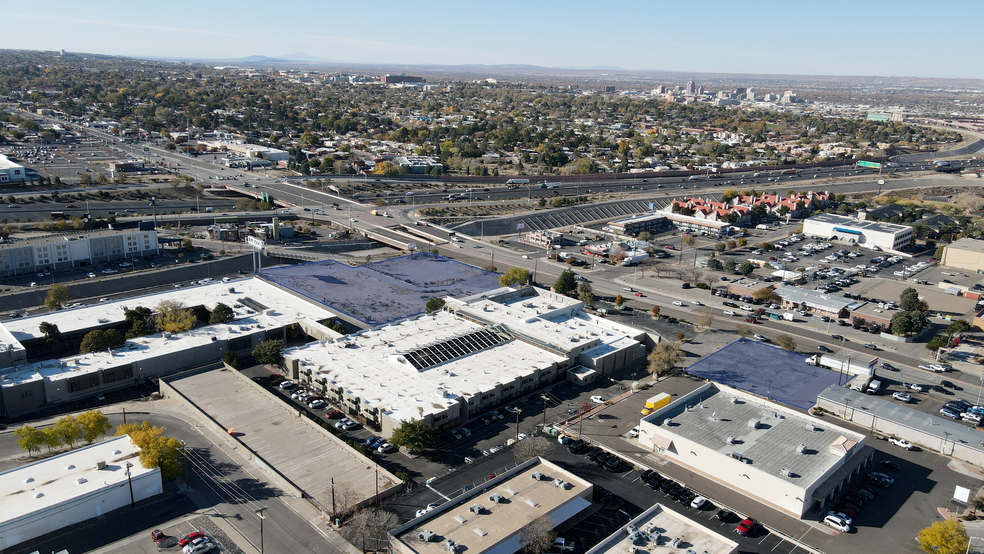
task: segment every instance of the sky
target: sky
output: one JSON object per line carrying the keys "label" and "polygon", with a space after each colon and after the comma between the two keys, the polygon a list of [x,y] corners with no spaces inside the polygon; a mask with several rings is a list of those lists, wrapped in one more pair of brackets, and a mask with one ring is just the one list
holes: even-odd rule
{"label": "sky", "polygon": [[257,55],[273,57],[302,53],[326,60],[358,64],[522,64],[552,67],[616,67],[627,69],[705,73],[927,77],[984,79],[984,64],[977,62],[982,39],[977,26],[984,18],[984,0],[826,0],[744,1],[692,0],[608,1],[503,0],[479,2],[458,0],[294,1],[175,1],[161,2],[49,0],[9,4],[4,9],[4,31],[0,36],[1,49],[54,50],[139,57],[167,58],[231,59]]}

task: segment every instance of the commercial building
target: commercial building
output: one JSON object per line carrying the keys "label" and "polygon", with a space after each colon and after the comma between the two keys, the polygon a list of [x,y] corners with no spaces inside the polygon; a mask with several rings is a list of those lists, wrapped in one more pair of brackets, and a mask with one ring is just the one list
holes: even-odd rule
{"label": "commercial building", "polygon": [[858,218],[847,217],[830,214],[819,214],[805,220],[803,233],[808,236],[815,236],[830,240],[837,240],[873,249],[879,249],[887,251],[899,252],[913,243],[913,230],[911,226],[879,222],[865,220],[863,211]]}
{"label": "commercial building", "polygon": [[611,221],[607,224],[607,230],[631,236],[635,236],[644,231],[659,233],[674,228],[711,236],[724,236],[730,234],[731,224],[723,221],[708,219],[662,211],[657,211],[650,214],[639,215],[627,218]]}
{"label": "commercial building", "polygon": [[650,338],[645,332],[582,312],[582,302],[532,287],[504,288],[460,299],[446,298],[445,310],[414,317],[331,341],[317,342],[283,352],[288,375],[347,410],[349,414],[389,435],[404,422],[421,420],[431,426],[445,430],[469,421],[483,412],[563,378],[585,385],[644,357]]}
{"label": "commercial building", "polygon": [[668,460],[793,517],[801,517],[813,508],[823,509],[845,485],[860,475],[864,467],[872,462],[874,449],[865,445],[865,436],[833,425],[828,421],[811,417],[736,389],[723,389],[711,382],[642,418],[639,441]]}
{"label": "commercial building", "polygon": [[0,153],[0,183],[13,182],[19,182],[26,179],[26,173],[24,167],[21,165],[11,161],[5,156]]}
{"label": "commercial building", "polygon": [[147,229],[55,234],[0,244],[0,277],[35,273],[42,270],[56,270],[131,259],[156,255],[159,251],[157,233],[148,222]]}
{"label": "commercial building", "polygon": [[246,143],[240,141],[212,140],[208,141],[200,140],[199,144],[222,151],[234,152],[248,158],[259,158],[272,162],[287,161],[290,153],[284,150]]}
{"label": "commercial building", "polygon": [[585,554],[614,554],[637,553],[643,549],[648,552],[658,547],[673,548],[675,544],[682,549],[686,544],[687,552],[698,552],[720,554],[728,554],[736,551],[738,546],[736,542],[697,523],[691,519],[661,504],[655,504],[589,550]]}
{"label": "commercial building", "polygon": [[438,157],[426,156],[398,156],[393,159],[394,163],[402,167],[407,167],[411,173],[418,174],[424,173],[435,167],[443,169],[443,165]]}
{"label": "commercial building", "polygon": [[436,509],[389,532],[390,551],[396,554],[444,554],[459,552],[471,554],[513,554],[522,549],[522,530],[530,522],[542,517],[548,517],[554,528],[561,530],[579,520],[581,516],[591,511],[592,484],[548,461],[541,458],[534,458],[457,497],[451,499]]}
{"label": "commercial building", "polygon": [[403,74],[396,75],[386,74],[379,79],[381,83],[391,84],[398,83],[417,83],[424,82],[424,78],[417,76],[410,76]]}
{"label": "commercial building", "polygon": [[942,258],[940,262],[941,265],[951,268],[974,272],[984,272],[984,241],[971,238],[962,238],[944,247]]}
{"label": "commercial building", "polygon": [[852,306],[860,304],[858,302],[849,298],[845,298],[795,286],[783,286],[776,289],[776,293],[782,300],[781,306],[786,309],[810,311],[819,315],[826,315],[830,317],[840,318],[847,317]]}
{"label": "commercial building", "polygon": [[128,436],[121,436],[11,470],[0,474],[0,497],[9,499],[0,504],[0,549],[7,550],[21,543],[78,523],[102,516],[119,508],[153,497],[164,492],[159,468],[147,469],[139,461],[140,450]]}
{"label": "commercial building", "polygon": [[[306,302],[274,285],[257,278],[204,285],[22,318],[3,322],[4,333],[0,333],[0,362],[10,362],[0,370],[0,414],[10,417],[30,413],[43,407],[73,401],[141,383],[147,380],[221,360],[227,350],[238,352],[250,349],[266,339],[285,339],[286,327],[295,325],[309,336],[324,340],[341,336],[320,323],[335,316],[314,303]],[[117,329],[122,334],[126,332],[125,310],[142,306],[152,310],[164,300],[177,301],[207,318],[207,314],[220,302],[234,309],[234,320],[226,324],[206,325],[179,333],[160,333],[129,339],[120,348],[77,354],[82,338],[92,330]],[[38,330],[42,321],[58,326],[62,338],[53,347]],[[41,361],[27,363],[29,352]]]}

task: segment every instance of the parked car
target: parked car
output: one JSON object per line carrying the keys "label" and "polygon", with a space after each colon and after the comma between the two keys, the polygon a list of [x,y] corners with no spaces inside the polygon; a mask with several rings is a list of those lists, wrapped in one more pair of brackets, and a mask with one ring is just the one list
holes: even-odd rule
{"label": "parked car", "polygon": [[950,418],[956,420],[961,418],[960,413],[951,409],[947,407],[944,407],[940,409],[939,413],[941,416]]}
{"label": "parked car", "polygon": [[378,453],[386,453],[391,452],[396,447],[389,443],[384,441],[376,447]]}
{"label": "parked car", "polygon": [[318,409],[323,408],[326,404],[322,399],[317,399],[312,401],[308,404],[309,408],[314,409]]}
{"label": "parked car", "polygon": [[941,380],[940,385],[949,389],[957,390],[958,391],[963,389],[950,381],[948,380]]}
{"label": "parked car", "polygon": [[283,389],[284,390],[288,390],[293,388],[296,387],[296,383],[292,381],[286,380],[288,381],[284,381],[279,384],[279,388]]}
{"label": "parked car", "polygon": [[751,518],[746,518],[739,523],[735,530],[735,532],[741,536],[746,536],[756,529],[757,525],[757,521]]}
{"label": "parked car", "polygon": [[694,509],[701,510],[708,504],[708,500],[703,496],[699,495],[691,501],[690,507]]}
{"label": "parked car", "polygon": [[912,398],[909,393],[901,392],[895,392],[892,397],[906,403],[910,402]]}
{"label": "parked car", "polygon": [[726,522],[731,519],[734,514],[729,510],[725,509],[721,509],[716,513],[714,517],[719,521],[727,523]]}
{"label": "parked car", "polygon": [[178,545],[182,547],[187,545],[196,539],[205,537],[204,533],[199,531],[195,531],[187,535],[183,538],[178,541]]}
{"label": "parked car", "polygon": [[603,404],[607,401],[606,400],[603,396],[597,395],[595,395],[590,397],[590,401],[596,404]]}
{"label": "parked car", "polygon": [[829,515],[824,518],[823,523],[840,531],[845,533],[850,531],[850,526],[848,522],[847,524],[846,516],[842,517],[833,515]]}
{"label": "parked car", "polygon": [[901,466],[897,463],[893,461],[889,460],[880,460],[880,464],[894,471],[901,472],[902,470]]}

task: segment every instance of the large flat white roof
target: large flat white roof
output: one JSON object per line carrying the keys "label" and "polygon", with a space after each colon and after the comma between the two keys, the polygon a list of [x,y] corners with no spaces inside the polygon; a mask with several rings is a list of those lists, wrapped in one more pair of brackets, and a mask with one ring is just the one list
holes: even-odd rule
{"label": "large flat white roof", "polygon": [[[127,480],[125,463],[129,461],[131,465],[130,472],[133,479],[160,470],[143,468],[139,460],[140,450],[128,436],[121,436],[5,472],[0,475],[0,522],[10,521],[26,514],[49,508],[96,491],[117,486],[126,486]],[[96,461],[105,461],[106,469],[97,469]]]}
{"label": "large flat white roof", "polygon": [[[187,306],[203,305],[210,309],[220,302],[233,308],[234,318],[232,323],[210,325],[175,334],[158,333],[127,340],[123,346],[112,351],[101,351],[21,365],[2,370],[4,378],[0,386],[7,387],[42,379],[53,380],[66,379],[90,372],[122,366],[205,345],[215,340],[227,340],[265,328],[274,328],[304,320],[316,321],[334,317],[333,313],[295,297],[261,280],[252,278],[188,288],[114,302],[109,302],[5,322],[12,328],[13,336],[22,340],[42,337],[38,327],[43,320],[56,324],[62,332],[75,331],[123,321],[124,307],[133,308],[141,305],[152,309],[162,300],[179,300]],[[261,313],[253,308],[266,307]]]}
{"label": "large flat white roof", "polygon": [[638,552],[642,550],[652,551],[659,547],[669,548],[675,537],[682,540],[681,549],[687,548],[689,552],[697,552],[723,554],[734,552],[738,545],[735,541],[700,524],[660,504],[655,504],[604,540],[589,550],[585,554],[622,554]]}
{"label": "large flat white roof", "polygon": [[334,342],[314,343],[286,351],[285,357],[299,360],[302,365],[327,381],[343,388],[364,403],[389,411],[389,416],[398,421],[418,420],[429,414],[441,413],[457,402],[457,398],[496,386],[500,382],[507,383],[536,369],[545,369],[567,358],[517,340],[509,340],[445,362],[419,370],[406,360],[406,354],[431,345],[442,345],[484,330],[484,326],[464,319],[447,312],[437,312],[345,337]]}
{"label": "large flat white roof", "polygon": [[[3,325],[19,341],[41,338],[43,334],[39,330],[40,323],[45,321],[57,325],[60,331],[64,333],[124,322],[124,308],[131,309],[141,306],[152,309],[163,300],[177,301],[188,307],[202,305],[211,310],[218,302],[231,306],[240,299],[247,298],[273,311],[265,314],[274,321],[285,323],[308,319],[319,320],[335,317],[334,313],[306,300],[301,299],[258,278],[243,278],[225,282],[218,281],[205,285],[178,288],[162,292],[110,302],[99,303],[68,310],[61,310],[23,318],[4,321]],[[251,315],[248,309],[237,310],[237,316],[244,317]],[[235,289],[234,293],[229,292],[230,288]]]}
{"label": "large flat white roof", "polygon": [[736,453],[750,464],[750,469],[761,471],[806,488],[819,479],[832,467],[842,461],[846,452],[864,441],[864,436],[821,420],[760,400],[756,397],[736,390],[721,390],[712,382],[699,389],[700,393],[685,403],[675,402],[663,409],[646,416],[645,420],[658,426],[660,433],[679,436],[727,456]]}

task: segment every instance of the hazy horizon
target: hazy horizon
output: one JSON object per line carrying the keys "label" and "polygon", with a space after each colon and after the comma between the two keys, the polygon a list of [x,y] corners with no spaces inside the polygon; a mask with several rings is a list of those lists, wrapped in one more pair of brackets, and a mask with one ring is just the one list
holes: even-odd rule
{"label": "hazy horizon", "polygon": [[976,60],[977,34],[948,22],[981,20],[984,3],[960,0],[940,4],[931,14],[926,3],[905,0],[856,3],[836,0],[822,4],[765,2],[754,5],[713,0],[698,4],[632,1],[601,5],[582,1],[525,3],[507,0],[488,5],[466,6],[444,0],[407,4],[390,0],[373,3],[371,12],[358,3],[272,4],[246,0],[233,4],[177,0],[165,6],[108,1],[85,6],[85,15],[77,16],[79,3],[57,0],[36,4],[20,4],[4,12],[8,24],[0,41],[0,49],[66,51],[156,59],[232,60],[255,56],[274,58],[302,53],[320,60],[355,65],[527,65],[551,68],[605,69],[686,73],[857,76],[984,79],[984,68]]}

